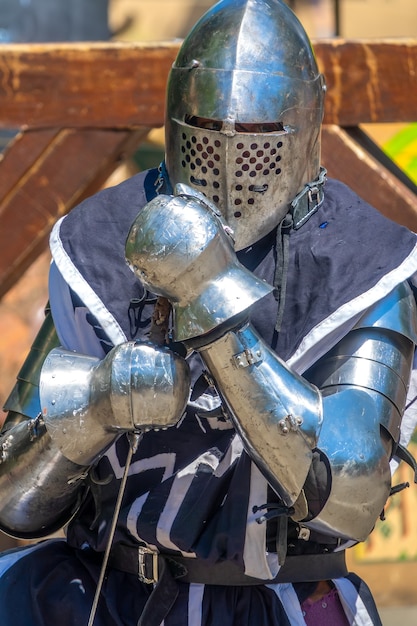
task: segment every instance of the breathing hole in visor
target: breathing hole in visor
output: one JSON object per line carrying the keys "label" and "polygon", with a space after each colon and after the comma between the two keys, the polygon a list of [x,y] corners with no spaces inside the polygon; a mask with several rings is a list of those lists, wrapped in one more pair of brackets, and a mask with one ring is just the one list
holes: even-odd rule
{"label": "breathing hole in visor", "polygon": [[[286,159],[287,132],[276,132],[278,127],[275,123],[269,134],[236,133],[234,137],[227,137],[222,133],[211,130],[222,126],[208,119],[210,129],[194,126],[182,127],[180,136],[178,165],[182,168],[182,177],[184,181],[198,189],[218,206],[223,206],[226,202],[231,209],[234,219],[238,220],[245,216],[249,208],[253,209],[260,202],[264,202],[272,190],[276,188],[276,179],[282,175],[282,167]],[[226,182],[222,173],[221,162],[227,156],[228,162],[228,177]],[[186,120],[196,122],[202,118],[190,117]],[[257,124],[256,131],[261,128]]]}

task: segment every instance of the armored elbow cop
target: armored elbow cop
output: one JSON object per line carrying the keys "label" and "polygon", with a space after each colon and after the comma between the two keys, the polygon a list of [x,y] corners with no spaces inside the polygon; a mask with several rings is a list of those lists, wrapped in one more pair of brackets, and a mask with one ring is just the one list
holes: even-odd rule
{"label": "armored elbow cop", "polygon": [[383,510],[391,488],[391,474],[389,463],[399,441],[401,423],[405,407],[417,336],[415,299],[407,283],[402,283],[365,313],[353,330],[304,375],[321,389],[324,409],[324,420],[318,443],[318,449],[328,465],[330,477],[327,498],[322,509],[311,515],[309,525],[323,532],[335,532],[342,537],[363,540],[372,529],[375,521]]}

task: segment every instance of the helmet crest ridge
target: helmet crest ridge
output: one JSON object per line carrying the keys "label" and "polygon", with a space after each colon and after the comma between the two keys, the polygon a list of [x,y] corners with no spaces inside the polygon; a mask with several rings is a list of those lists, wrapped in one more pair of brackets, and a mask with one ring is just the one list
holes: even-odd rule
{"label": "helmet crest ridge", "polygon": [[184,41],[170,73],[167,92],[166,119],[166,165],[172,185],[183,183],[195,188],[216,204],[235,234],[236,249],[244,248],[271,231],[285,216],[293,199],[308,183],[317,178],[320,166],[320,130],[323,113],[324,81],[319,71],[309,39],[297,17],[281,0],[221,0],[200,19]]}

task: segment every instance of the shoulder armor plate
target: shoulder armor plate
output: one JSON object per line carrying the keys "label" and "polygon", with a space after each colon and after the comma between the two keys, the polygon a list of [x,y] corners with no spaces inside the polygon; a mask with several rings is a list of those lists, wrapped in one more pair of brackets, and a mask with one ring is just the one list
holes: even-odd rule
{"label": "shoulder armor plate", "polygon": [[370,327],[375,327],[383,329],[387,329],[395,331],[411,340],[415,344],[417,344],[417,312],[415,298],[410,286],[407,282],[401,283],[389,294],[369,308],[355,326],[356,329]]}

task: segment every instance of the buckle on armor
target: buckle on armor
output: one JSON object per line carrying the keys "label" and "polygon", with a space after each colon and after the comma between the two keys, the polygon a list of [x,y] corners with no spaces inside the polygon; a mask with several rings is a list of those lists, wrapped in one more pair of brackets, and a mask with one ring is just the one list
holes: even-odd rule
{"label": "buckle on armor", "polygon": [[146,584],[152,584],[158,582],[159,578],[158,553],[144,546],[138,546],[138,576],[140,581]]}
{"label": "buckle on armor", "polygon": [[318,178],[316,180],[306,183],[304,187],[291,203],[291,212],[293,216],[294,228],[296,230],[302,226],[317,210],[323,201],[324,196],[323,191],[323,187],[326,181],[327,170],[321,166]]}

